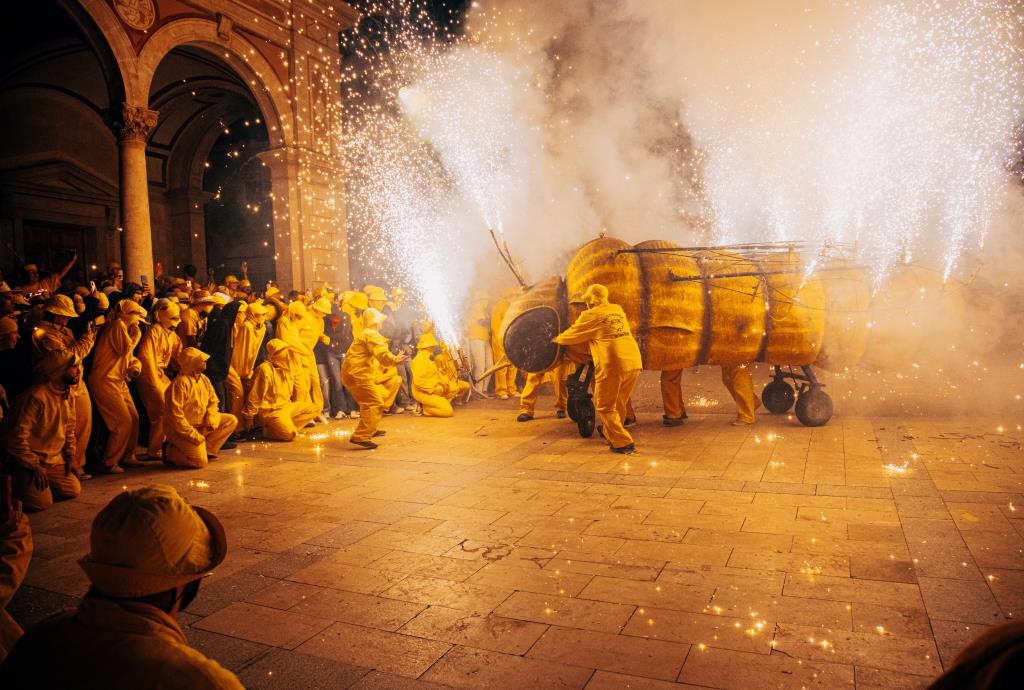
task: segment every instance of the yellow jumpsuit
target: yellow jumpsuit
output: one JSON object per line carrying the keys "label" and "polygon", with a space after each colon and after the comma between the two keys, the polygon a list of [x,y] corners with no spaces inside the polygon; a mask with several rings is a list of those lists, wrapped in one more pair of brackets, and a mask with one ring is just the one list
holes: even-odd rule
{"label": "yellow jumpsuit", "polygon": [[112,600],[87,594],[76,610],[56,615],[34,627],[17,643],[0,671],[0,688],[75,688],[79,690],[116,690],[159,686],[163,690],[245,690],[236,676],[188,645],[186,638],[174,618],[153,606],[138,602]]}
{"label": "yellow jumpsuit", "polygon": [[431,357],[431,349],[420,349],[410,364],[412,375],[412,393],[415,400],[421,404],[424,416],[445,417],[454,416],[451,401],[460,395],[465,395],[469,389],[469,383],[445,375]]}
{"label": "yellow jumpsuit", "polygon": [[605,437],[613,448],[623,448],[633,443],[633,439],[623,425],[633,388],[642,370],[641,354],[637,343],[631,333],[627,318],[620,306],[606,302],[601,302],[582,312],[574,324],[554,339],[557,343],[565,345],[589,343],[590,353],[595,365],[594,387],[595,407],[603,425]]}
{"label": "yellow jumpsuit", "polygon": [[542,373],[528,373],[520,397],[520,413],[529,415],[531,417],[535,416],[535,407],[539,394],[541,385],[546,381],[551,381],[554,387],[555,399],[554,410],[563,412],[566,410],[568,395],[566,380],[567,376],[565,365],[561,365],[553,371]]}
{"label": "yellow jumpsuit", "polygon": [[[491,342],[493,362],[496,364],[505,357],[502,340],[499,336],[502,320],[510,305],[509,299],[502,299],[493,307],[491,316],[492,332],[492,338]],[[500,398],[515,396],[520,394],[516,386],[517,369],[511,365],[494,373],[495,379],[495,395]]]}
{"label": "yellow jumpsuit", "polygon": [[312,402],[322,410],[324,406],[323,394],[314,352],[314,348],[324,334],[324,318],[312,309],[308,309],[304,318],[300,323],[298,335],[303,348],[302,355],[302,364],[309,373],[311,384],[310,395]]}
{"label": "yellow jumpsuit", "polygon": [[302,330],[310,328],[307,309],[300,301],[289,303],[286,313],[278,319],[276,336],[290,346],[289,355],[291,372],[294,379],[296,393],[294,397],[299,402],[304,404],[310,401],[316,403],[319,398],[319,411],[323,409],[322,391],[319,384],[319,374],[316,366],[313,350],[305,346]]}
{"label": "yellow jumpsuit", "polygon": [[761,400],[754,394],[752,378],[748,365],[722,365],[722,380],[737,406],[737,420],[747,424],[753,424],[755,420],[755,411],[761,404]]}
{"label": "yellow jumpsuit", "polygon": [[0,663],[4,660],[16,641],[22,636],[23,631],[16,621],[5,610],[24,578],[27,571],[33,550],[33,544],[29,520],[24,512],[11,513],[10,518],[0,524]]}
{"label": "yellow jumpsuit", "polygon": [[322,411],[310,402],[293,402],[294,380],[290,371],[290,346],[276,338],[267,343],[267,358],[255,371],[250,392],[243,410],[243,421],[247,430],[257,425],[262,426],[264,437],[272,440],[289,441],[293,440],[298,430],[303,428]]}
{"label": "yellow jumpsuit", "polygon": [[167,443],[165,461],[181,467],[198,468],[205,467],[210,456],[215,457],[223,444],[235,429],[239,420],[232,414],[219,412],[219,401],[209,380],[201,371],[201,366],[209,356],[194,348],[187,348],[179,359],[180,373],[169,386],[166,393],[166,425]]}
{"label": "yellow jumpsuit", "polygon": [[141,372],[136,384],[150,423],[149,433],[148,454],[150,458],[159,458],[163,456],[162,448],[165,438],[165,393],[171,382],[165,371],[176,359],[181,350],[181,342],[177,334],[159,323],[149,327],[140,342],[137,356],[141,366]]}
{"label": "yellow jumpsuit", "polygon": [[[365,326],[359,336],[354,339],[346,354],[342,367],[342,381],[360,407],[360,417],[358,425],[351,439],[358,442],[371,440],[381,421],[386,403],[393,403],[398,391],[398,385],[388,388],[375,382],[375,366],[386,367],[395,366],[398,357],[392,354],[388,348],[388,341],[374,328]],[[401,385],[397,376],[387,380]]]}
{"label": "yellow jumpsuit", "polygon": [[198,347],[197,343],[200,326],[200,320],[199,311],[194,307],[183,307],[181,310],[181,320],[176,331],[182,343],[183,347]]}
{"label": "yellow jumpsuit", "polygon": [[[14,496],[20,499],[26,512],[37,512],[49,508],[55,500],[75,498],[81,493],[81,485],[77,477],[70,469],[74,461],[76,449],[74,410],[69,392],[59,378],[63,371],[44,383],[37,384],[25,390],[15,399],[1,435],[6,460],[4,466],[13,476]],[[50,486],[40,490],[34,483],[35,471],[40,467],[46,472]]]}
{"label": "yellow jumpsuit", "polygon": [[244,321],[238,324],[233,332],[233,349],[228,378],[232,380],[230,384],[226,384],[228,389],[234,392],[241,391],[240,395],[231,395],[228,402],[228,411],[237,418],[241,418],[242,410],[251,387],[255,363],[267,329],[260,315],[247,310]]}
{"label": "yellow jumpsuit", "polygon": [[[33,353],[33,364],[44,352],[58,350],[67,350],[83,361],[91,351],[95,343],[95,334],[88,331],[76,340],[69,329],[44,320],[34,330],[32,335]],[[71,388],[71,396],[74,401],[75,415],[76,454],[73,466],[76,474],[81,474],[84,470],[86,450],[91,436],[92,422],[92,402],[84,377]]]}
{"label": "yellow jumpsuit", "polygon": [[134,460],[139,431],[139,416],[127,385],[127,376],[130,371],[138,374],[141,364],[132,354],[142,335],[137,324],[129,325],[123,318],[117,317],[107,323],[101,332],[96,346],[88,384],[94,400],[110,432],[102,461],[105,466],[112,467],[125,460]]}
{"label": "yellow jumpsuit", "polygon": [[683,370],[662,371],[660,377],[660,384],[665,418],[673,420],[681,420],[687,417],[683,401],[682,384],[682,376]]}

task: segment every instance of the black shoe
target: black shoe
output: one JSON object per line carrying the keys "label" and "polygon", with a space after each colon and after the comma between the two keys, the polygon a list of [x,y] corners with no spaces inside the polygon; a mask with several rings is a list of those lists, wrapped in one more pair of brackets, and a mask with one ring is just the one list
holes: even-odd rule
{"label": "black shoe", "polygon": [[663,425],[669,427],[677,427],[682,425],[684,417],[680,417],[674,418],[663,415]]}
{"label": "black shoe", "polygon": [[244,432],[233,432],[229,437],[228,441],[237,441],[244,440]]}
{"label": "black shoe", "polygon": [[564,419],[567,415],[565,410],[557,410],[556,413],[556,418],[560,419]]}
{"label": "black shoe", "polygon": [[628,417],[623,420],[623,427],[629,427],[635,425],[637,422],[635,415],[634,417]]}
{"label": "black shoe", "polygon": [[520,413],[515,421],[520,422],[526,422],[534,420],[533,416],[524,413]]}
{"label": "black shoe", "polygon": [[349,443],[359,446],[364,449],[374,449],[378,448],[378,444],[371,441],[358,441],[354,439],[350,439]]}
{"label": "black shoe", "polygon": [[379,431],[375,431],[372,435],[374,437],[382,437],[386,435],[386,431],[382,430],[377,430]]}
{"label": "black shoe", "polygon": [[631,443],[625,446],[616,448],[611,448],[612,452],[620,454],[629,455],[633,454],[637,452],[634,444]]}
{"label": "black shoe", "polygon": [[234,441],[229,439],[221,445],[221,450],[231,450],[237,448],[238,444]]}

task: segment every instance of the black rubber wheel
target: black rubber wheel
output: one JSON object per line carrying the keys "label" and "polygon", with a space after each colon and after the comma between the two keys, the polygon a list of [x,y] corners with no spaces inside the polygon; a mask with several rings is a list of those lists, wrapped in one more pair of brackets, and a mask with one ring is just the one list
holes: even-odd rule
{"label": "black rubber wheel", "polygon": [[833,404],[831,398],[821,388],[811,388],[802,392],[796,402],[795,413],[800,422],[805,426],[816,427],[825,425],[833,415]]}
{"label": "black rubber wheel", "polygon": [[575,420],[579,430],[580,435],[585,438],[589,438],[593,435],[596,425],[596,410],[592,399],[585,398],[577,402],[576,409],[577,416]]}
{"label": "black rubber wheel", "polygon": [[793,387],[782,379],[775,379],[766,385],[763,390],[761,395],[761,399],[766,409],[773,414],[784,414],[792,407],[796,399],[796,395]]}
{"label": "black rubber wheel", "polygon": [[577,402],[570,397],[567,402],[566,411],[570,419],[574,422],[578,422]]}

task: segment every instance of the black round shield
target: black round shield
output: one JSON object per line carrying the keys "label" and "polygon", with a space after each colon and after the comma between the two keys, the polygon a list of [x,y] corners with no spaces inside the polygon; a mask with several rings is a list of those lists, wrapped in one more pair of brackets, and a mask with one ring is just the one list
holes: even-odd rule
{"label": "black round shield", "polygon": [[540,306],[520,314],[508,325],[504,338],[504,350],[511,363],[521,370],[532,373],[544,372],[556,363],[559,352],[559,346],[551,341],[559,332],[559,318],[555,309],[547,306]]}

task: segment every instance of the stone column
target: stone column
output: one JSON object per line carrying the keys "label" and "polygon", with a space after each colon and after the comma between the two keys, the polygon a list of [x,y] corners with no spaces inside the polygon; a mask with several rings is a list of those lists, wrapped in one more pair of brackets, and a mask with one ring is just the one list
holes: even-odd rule
{"label": "stone column", "polygon": [[157,122],[158,112],[145,107],[123,103],[123,119],[118,129],[120,156],[120,184],[121,226],[123,234],[123,265],[126,282],[139,282],[141,275],[146,275],[153,286],[154,272],[146,152],[147,139]]}

